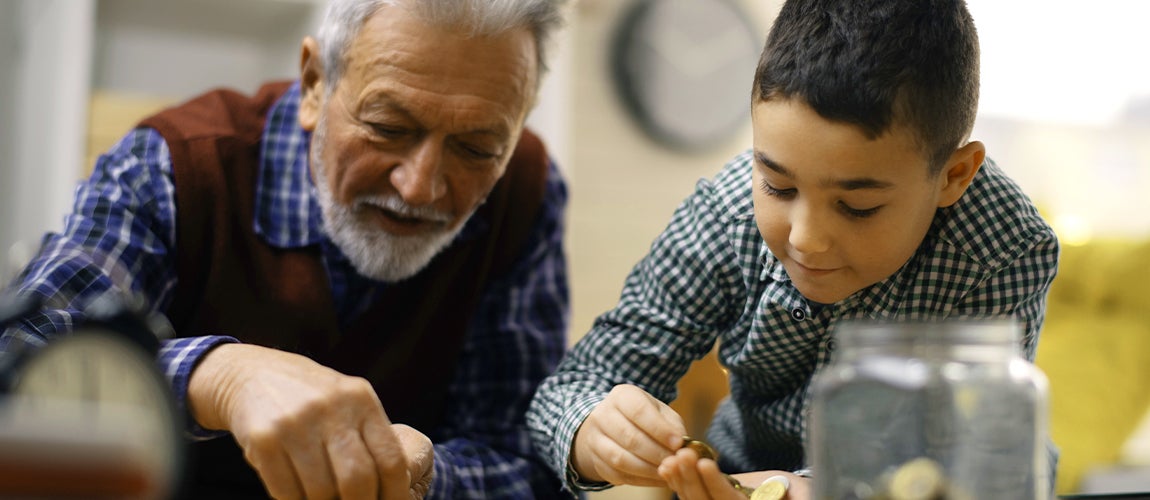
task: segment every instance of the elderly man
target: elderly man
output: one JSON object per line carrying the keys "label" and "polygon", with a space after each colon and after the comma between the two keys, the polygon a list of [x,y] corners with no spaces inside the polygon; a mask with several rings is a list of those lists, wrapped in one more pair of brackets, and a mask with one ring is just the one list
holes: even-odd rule
{"label": "elderly man", "polygon": [[192,496],[271,496],[283,498],[548,497],[560,487],[532,453],[523,414],[536,386],[555,366],[565,347],[568,290],[561,240],[565,187],[539,140],[523,128],[545,68],[544,47],[560,20],[560,0],[333,0],[317,37],[302,41],[300,80],[263,86],[253,97],[217,90],[146,119],[98,161],[93,176],[81,185],[63,233],[48,235],[41,251],[12,287],[65,305],[32,316],[0,338],[3,353],[39,345],[83,322],[83,304],[107,292],[140,294],[171,320],[179,337],[165,342],[158,359],[189,419],[189,434],[195,437],[187,486]]}

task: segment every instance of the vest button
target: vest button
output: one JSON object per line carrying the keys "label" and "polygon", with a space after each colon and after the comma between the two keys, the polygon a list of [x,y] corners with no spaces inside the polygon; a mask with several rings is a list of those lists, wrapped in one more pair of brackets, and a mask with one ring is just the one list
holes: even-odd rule
{"label": "vest button", "polygon": [[806,312],[801,308],[794,308],[791,312],[792,318],[797,321],[802,321],[806,319]]}

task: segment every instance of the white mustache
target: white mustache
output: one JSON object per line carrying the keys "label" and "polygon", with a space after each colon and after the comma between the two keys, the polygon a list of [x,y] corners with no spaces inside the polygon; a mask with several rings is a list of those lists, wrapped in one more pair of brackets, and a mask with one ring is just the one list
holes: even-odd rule
{"label": "white mustache", "polygon": [[356,198],[356,205],[369,205],[387,210],[406,218],[420,219],[433,222],[442,223],[451,223],[452,217],[448,214],[443,213],[431,207],[414,207],[404,202],[399,196],[393,195],[375,195]]}

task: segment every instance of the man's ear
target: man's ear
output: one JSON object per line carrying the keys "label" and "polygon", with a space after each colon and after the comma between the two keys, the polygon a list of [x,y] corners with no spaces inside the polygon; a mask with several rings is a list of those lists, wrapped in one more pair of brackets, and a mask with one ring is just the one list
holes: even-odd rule
{"label": "man's ear", "polygon": [[321,111],[324,88],[323,68],[317,41],[311,37],[306,37],[303,41],[301,47],[300,74],[301,95],[298,113],[298,120],[301,128],[310,132],[314,131],[317,125]]}
{"label": "man's ear", "polygon": [[938,206],[943,207],[955,204],[962,196],[979,170],[985,158],[985,145],[978,141],[972,141],[955,151],[939,174],[940,194]]}

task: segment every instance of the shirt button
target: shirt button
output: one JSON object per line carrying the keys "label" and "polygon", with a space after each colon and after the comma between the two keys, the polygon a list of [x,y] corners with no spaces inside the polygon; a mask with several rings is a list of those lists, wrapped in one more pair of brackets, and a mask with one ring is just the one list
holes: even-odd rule
{"label": "shirt button", "polygon": [[796,308],[791,311],[791,315],[794,320],[799,321],[803,321],[806,317],[806,313],[802,308]]}
{"label": "shirt button", "polygon": [[826,349],[829,351],[834,351],[836,346],[836,343],[834,339],[831,339],[827,341],[826,345]]}

